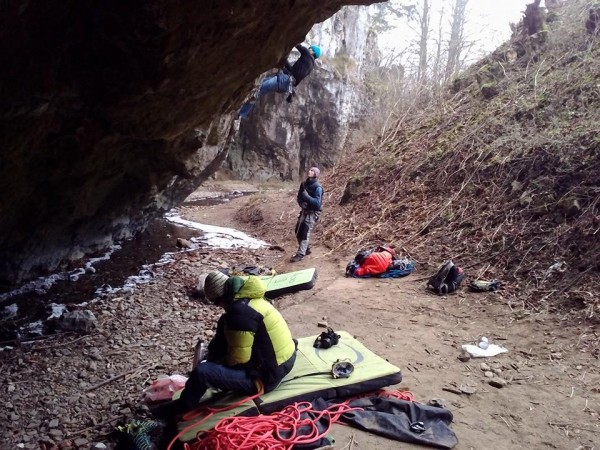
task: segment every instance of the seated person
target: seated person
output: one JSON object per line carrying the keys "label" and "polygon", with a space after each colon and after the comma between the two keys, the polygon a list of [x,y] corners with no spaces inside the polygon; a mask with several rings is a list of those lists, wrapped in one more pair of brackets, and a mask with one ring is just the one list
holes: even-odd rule
{"label": "seated person", "polygon": [[285,320],[277,309],[263,297],[267,288],[259,277],[250,276],[245,280],[236,276],[229,277],[221,272],[212,272],[207,276],[204,286],[205,297],[215,304],[224,308],[225,312],[218,321],[216,334],[208,346],[208,353],[205,360],[197,362],[179,399],[153,409],[154,416],[166,419],[182,414],[195,408],[209,387],[235,392],[244,395],[252,395],[258,393],[260,387],[264,387],[264,392],[271,392],[291,370],[296,358],[296,342],[293,338]]}
{"label": "seated person", "polygon": [[376,276],[386,272],[389,268],[392,262],[393,257],[395,253],[393,249],[388,247],[379,247],[370,253],[364,252],[360,252],[355,256],[354,260],[358,266],[348,270],[355,276]]}

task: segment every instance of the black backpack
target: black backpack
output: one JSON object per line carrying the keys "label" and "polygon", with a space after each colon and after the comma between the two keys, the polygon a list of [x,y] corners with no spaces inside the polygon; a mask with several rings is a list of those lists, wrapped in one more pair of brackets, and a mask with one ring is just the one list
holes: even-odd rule
{"label": "black backpack", "polygon": [[464,279],[464,270],[460,267],[456,266],[451,260],[446,261],[440,268],[430,279],[427,284],[437,295],[444,295],[456,291],[461,283]]}

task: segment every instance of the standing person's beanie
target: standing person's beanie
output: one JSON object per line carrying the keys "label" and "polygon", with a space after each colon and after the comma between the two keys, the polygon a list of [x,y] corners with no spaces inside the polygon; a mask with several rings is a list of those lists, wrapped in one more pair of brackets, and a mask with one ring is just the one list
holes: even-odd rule
{"label": "standing person's beanie", "polygon": [[316,167],[312,167],[308,170],[313,170],[313,171],[315,175],[315,177],[319,177],[320,173],[320,170]]}
{"label": "standing person's beanie", "polygon": [[204,285],[204,294],[207,299],[212,300],[222,297],[225,293],[225,285],[229,277],[221,272],[216,271],[210,273],[206,278]]}

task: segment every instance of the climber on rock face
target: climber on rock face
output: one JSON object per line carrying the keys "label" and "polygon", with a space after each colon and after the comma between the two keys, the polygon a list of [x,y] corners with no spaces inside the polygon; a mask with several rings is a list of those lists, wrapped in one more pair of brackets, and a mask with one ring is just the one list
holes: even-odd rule
{"label": "climber on rock face", "polygon": [[300,57],[292,65],[287,62],[282,70],[275,75],[267,77],[262,81],[258,92],[256,98],[244,104],[239,112],[239,115],[242,119],[248,117],[259,97],[270,92],[287,93],[287,101],[292,102],[295,92],[294,88],[313,71],[315,60],[321,56],[322,52],[319,46],[313,45],[307,48],[300,44],[295,46],[300,53]]}

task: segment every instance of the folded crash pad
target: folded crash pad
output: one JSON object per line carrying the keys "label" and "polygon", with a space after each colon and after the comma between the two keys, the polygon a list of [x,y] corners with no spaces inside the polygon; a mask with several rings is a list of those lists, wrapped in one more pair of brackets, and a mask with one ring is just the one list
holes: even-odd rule
{"label": "folded crash pad", "polygon": [[[198,432],[209,430],[222,418],[237,415],[248,415],[267,414],[282,409],[287,405],[302,401],[311,401],[319,397],[325,400],[350,397],[383,388],[400,382],[402,378],[400,369],[372,352],[347,332],[339,331],[340,338],[338,344],[328,349],[314,348],[313,344],[317,336],[306,337],[298,340],[298,351],[294,368],[276,389],[255,399],[244,403],[231,410],[216,413],[206,422],[196,427],[192,426],[199,418],[186,422],[180,422],[178,426],[180,431],[186,428],[190,428],[180,439],[185,442],[194,439]],[[244,400],[243,396],[236,396],[232,394],[221,395],[209,390],[202,400],[201,406],[223,408],[227,403],[232,404]],[[339,360],[345,360],[354,364],[354,370],[349,378],[333,378],[331,374],[332,365]]]}
{"label": "folded crash pad", "polygon": [[315,268],[309,268],[303,270],[280,274],[260,276],[267,286],[265,297],[269,299],[273,299],[285,294],[293,293],[302,290],[308,290],[315,286],[317,276],[317,272]]}

